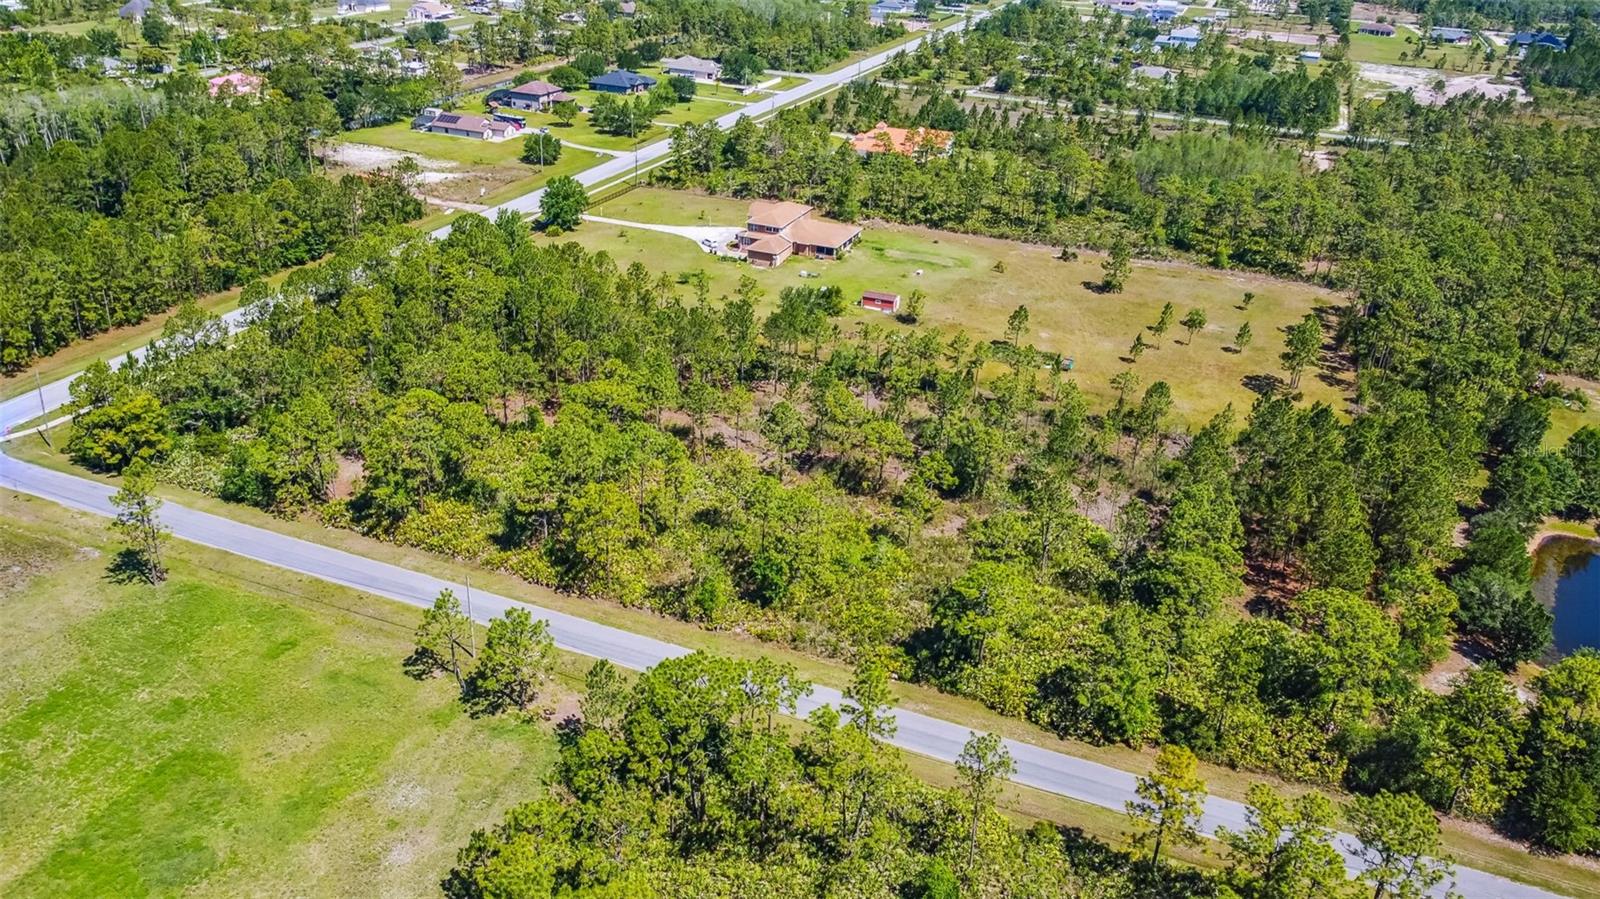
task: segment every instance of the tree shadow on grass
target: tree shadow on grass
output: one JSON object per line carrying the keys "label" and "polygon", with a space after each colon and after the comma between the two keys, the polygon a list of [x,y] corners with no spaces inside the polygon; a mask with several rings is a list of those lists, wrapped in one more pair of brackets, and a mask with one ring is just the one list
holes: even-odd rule
{"label": "tree shadow on grass", "polygon": [[1266,374],[1251,374],[1241,379],[1241,385],[1259,395],[1268,396],[1280,391],[1286,387],[1286,383],[1276,375]]}
{"label": "tree shadow on grass", "polygon": [[1083,288],[1092,293],[1102,295],[1112,293],[1102,282],[1085,280],[1080,283]]}
{"label": "tree shadow on grass", "polygon": [[1222,346],[1222,351],[1229,354],[1236,355],[1240,354],[1242,351],[1237,346],[1229,345]]}
{"label": "tree shadow on grass", "polygon": [[120,585],[143,584],[150,583],[148,566],[142,554],[131,548],[124,548],[114,555],[107,567],[105,576],[107,580]]}

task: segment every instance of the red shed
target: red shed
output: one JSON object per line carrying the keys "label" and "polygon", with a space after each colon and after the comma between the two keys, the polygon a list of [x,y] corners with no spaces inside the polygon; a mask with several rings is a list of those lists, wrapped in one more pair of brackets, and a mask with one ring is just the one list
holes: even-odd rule
{"label": "red shed", "polygon": [[889,313],[897,313],[900,302],[900,295],[881,291],[868,290],[863,293],[861,300],[861,307]]}

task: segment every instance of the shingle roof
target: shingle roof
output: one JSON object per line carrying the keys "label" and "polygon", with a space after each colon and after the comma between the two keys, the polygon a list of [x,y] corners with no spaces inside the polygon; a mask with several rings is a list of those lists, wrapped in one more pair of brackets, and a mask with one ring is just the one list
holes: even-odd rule
{"label": "shingle roof", "polygon": [[859,234],[862,229],[858,226],[846,223],[832,222],[806,217],[796,222],[790,229],[790,236],[794,242],[811,246],[836,247],[841,246]]}
{"label": "shingle roof", "polygon": [[541,80],[533,80],[510,88],[506,93],[525,95],[537,97],[543,97],[562,92],[560,87]]}
{"label": "shingle roof", "polygon": [[609,86],[630,89],[637,86],[649,87],[656,85],[656,79],[627,70],[615,70],[589,80],[590,87]]}
{"label": "shingle roof", "polygon": [[789,201],[756,200],[750,204],[747,221],[762,226],[776,228],[786,228],[811,212],[813,208],[805,204]]}
{"label": "shingle roof", "polygon": [[665,71],[674,69],[699,73],[710,76],[718,74],[721,68],[719,64],[714,61],[686,55],[681,57],[662,59],[659,63]]}

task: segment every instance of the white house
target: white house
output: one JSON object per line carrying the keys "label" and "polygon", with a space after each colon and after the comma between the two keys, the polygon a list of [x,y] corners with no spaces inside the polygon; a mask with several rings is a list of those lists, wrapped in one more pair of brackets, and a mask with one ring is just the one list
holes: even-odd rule
{"label": "white house", "polygon": [[1159,36],[1155,40],[1156,46],[1164,48],[1172,48],[1191,49],[1198,45],[1202,37],[1200,30],[1194,26],[1186,26],[1175,30],[1168,34]]}
{"label": "white house", "polygon": [[409,7],[405,17],[405,21],[412,24],[447,20],[456,17],[456,11],[447,4],[438,2],[434,0],[420,0]]}
{"label": "white house", "polygon": [[661,59],[660,64],[667,76],[686,76],[702,82],[715,82],[720,78],[721,66],[716,61],[687,56]]}

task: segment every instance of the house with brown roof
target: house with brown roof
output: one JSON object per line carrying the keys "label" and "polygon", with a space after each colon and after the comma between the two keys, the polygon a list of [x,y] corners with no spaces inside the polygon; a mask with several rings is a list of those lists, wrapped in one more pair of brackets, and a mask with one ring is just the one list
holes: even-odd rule
{"label": "house with brown roof", "polygon": [[426,112],[413,121],[413,128],[431,133],[486,140],[506,139],[522,129],[516,123],[494,118],[489,118],[463,113],[441,112],[429,118]]}
{"label": "house with brown roof", "polygon": [[738,242],[748,261],[757,266],[776,267],[792,254],[830,260],[842,256],[859,238],[863,230],[857,225],[829,221],[812,216],[815,210],[806,204],[787,201],[756,200],[750,204],[746,229],[738,234]]}
{"label": "house with brown roof", "polygon": [[538,80],[517,85],[503,91],[494,92],[488,99],[492,102],[518,109],[536,111],[545,110],[556,103],[576,99],[557,85]]}
{"label": "house with brown roof", "polygon": [[907,156],[923,154],[943,155],[949,152],[953,144],[954,136],[951,132],[923,127],[908,129],[891,127],[880,121],[874,128],[851,137],[852,148],[860,155],[864,156],[880,153],[894,153]]}

